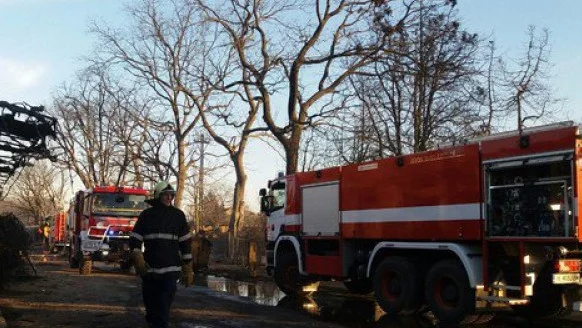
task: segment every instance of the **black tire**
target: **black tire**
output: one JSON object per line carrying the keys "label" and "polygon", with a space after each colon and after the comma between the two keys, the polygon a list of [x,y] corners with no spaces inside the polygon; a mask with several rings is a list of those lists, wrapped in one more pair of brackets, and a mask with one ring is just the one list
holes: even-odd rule
{"label": "black tire", "polygon": [[68,256],[69,264],[70,268],[79,268],[79,261],[75,253],[73,252],[72,247],[69,247],[68,250]]}
{"label": "black tire", "polygon": [[426,278],[425,289],[425,297],[429,307],[441,324],[450,325],[455,325],[461,323],[467,317],[475,312],[475,290],[471,288],[468,277],[463,266],[457,260],[443,260],[435,264],[429,271]]}
{"label": "black tire", "polygon": [[381,308],[389,315],[406,314],[410,314],[416,312],[420,307],[422,300],[422,281],[419,273],[414,264],[404,257],[388,257],[379,264],[375,271],[373,283],[374,291],[376,299]]}
{"label": "black tire", "polygon": [[391,316],[387,314],[383,314],[375,323],[375,327],[400,328],[412,328],[410,327],[419,328],[434,328],[435,326],[430,318],[415,315],[413,316]]}
{"label": "black tire", "polygon": [[370,293],[374,290],[373,282],[370,278],[367,278],[363,279],[353,280],[348,280],[344,281],[344,285],[352,294],[366,295]]}
{"label": "black tire", "polygon": [[288,295],[301,295],[303,292],[303,286],[306,284],[300,276],[298,266],[297,257],[295,253],[285,253],[277,258],[276,266],[274,272],[274,278],[275,282],[281,291]]}
{"label": "black tire", "polygon": [[79,273],[82,275],[91,275],[92,271],[92,266],[93,262],[90,257],[84,257],[79,267]]}

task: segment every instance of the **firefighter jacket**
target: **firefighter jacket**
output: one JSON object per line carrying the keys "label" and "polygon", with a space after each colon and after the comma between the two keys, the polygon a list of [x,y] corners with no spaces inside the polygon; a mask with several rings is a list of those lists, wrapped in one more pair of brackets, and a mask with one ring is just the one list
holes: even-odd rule
{"label": "firefighter jacket", "polygon": [[159,202],[154,202],[152,207],[145,210],[140,214],[131,234],[130,241],[130,250],[141,250],[142,243],[144,247],[144,258],[149,267],[148,274],[175,279],[179,277],[183,265],[189,264],[192,259],[191,250],[191,234],[184,213],[179,209],[173,206],[166,206]]}

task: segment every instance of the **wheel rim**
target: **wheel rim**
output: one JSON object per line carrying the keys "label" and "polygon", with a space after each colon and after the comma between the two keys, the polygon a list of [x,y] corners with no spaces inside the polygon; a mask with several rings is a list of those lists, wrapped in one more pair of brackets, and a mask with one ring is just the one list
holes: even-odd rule
{"label": "wheel rim", "polygon": [[388,271],[383,274],[381,278],[383,283],[382,284],[382,292],[384,299],[388,300],[393,301],[397,299],[401,296],[402,292],[402,283],[401,278],[396,272],[392,271]]}
{"label": "wheel rim", "polygon": [[455,308],[458,306],[460,299],[460,292],[459,287],[454,280],[447,276],[444,276],[439,279],[435,285],[434,291],[435,299],[440,306],[447,308]]}

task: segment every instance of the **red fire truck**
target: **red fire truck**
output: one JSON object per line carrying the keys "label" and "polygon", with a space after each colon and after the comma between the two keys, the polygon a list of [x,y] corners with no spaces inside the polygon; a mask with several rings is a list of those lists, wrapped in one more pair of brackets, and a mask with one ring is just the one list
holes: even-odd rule
{"label": "red fire truck", "polygon": [[58,212],[54,218],[54,223],[52,227],[50,239],[50,243],[52,252],[58,252],[68,246],[68,243],[66,231],[66,216],[64,212]]}
{"label": "red fire truck", "polygon": [[582,237],[578,211],[582,184],[582,141],[579,128],[568,122],[500,134],[420,153],[278,177],[268,183],[268,189],[261,189],[261,210],[269,216],[266,229],[268,269],[283,292],[290,294],[298,293],[310,282],[326,280],[343,280],[349,290],[356,293],[374,293],[378,303],[387,314],[412,313],[427,306],[442,323],[460,323],[482,306],[503,303],[521,314],[534,317],[581,310],[581,287]]}
{"label": "red fire truck", "polygon": [[69,254],[69,262],[71,267],[78,267],[81,274],[90,274],[92,269],[92,261],[116,262],[120,264],[122,270],[127,270],[131,267],[129,247],[129,235],[141,211],[148,206],[145,202],[148,192],[141,188],[106,186],[98,186],[91,189],[77,192],[69,214],[70,241]]}

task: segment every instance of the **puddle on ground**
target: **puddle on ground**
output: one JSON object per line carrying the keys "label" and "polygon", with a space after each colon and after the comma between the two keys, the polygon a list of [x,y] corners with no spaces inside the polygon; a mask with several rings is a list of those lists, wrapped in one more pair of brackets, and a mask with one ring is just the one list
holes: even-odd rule
{"label": "puddle on ground", "polygon": [[280,291],[274,282],[265,282],[261,281],[255,282],[245,282],[232,280],[224,277],[208,276],[201,276],[197,275],[195,279],[195,284],[201,286],[210,288],[212,290],[220,292],[225,292],[231,295],[248,298],[249,300],[261,305],[273,306],[277,306],[279,302],[286,295],[281,291]]}
{"label": "puddle on ground", "polygon": [[243,297],[258,304],[270,306],[275,306],[297,311],[322,321],[335,323],[352,328],[369,328],[373,327],[396,328],[433,327],[432,318],[421,316],[398,317],[396,318],[388,317],[371,297],[355,296],[348,294],[324,291],[311,293],[303,297],[293,297],[287,296],[279,290],[274,282],[263,281],[253,282],[237,281],[222,277],[210,276],[196,276],[196,285],[202,286],[218,292],[224,292],[232,296]]}

